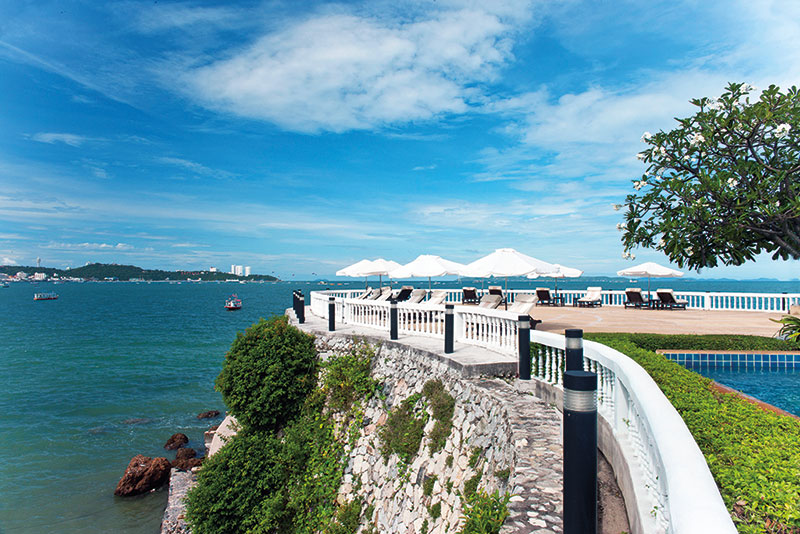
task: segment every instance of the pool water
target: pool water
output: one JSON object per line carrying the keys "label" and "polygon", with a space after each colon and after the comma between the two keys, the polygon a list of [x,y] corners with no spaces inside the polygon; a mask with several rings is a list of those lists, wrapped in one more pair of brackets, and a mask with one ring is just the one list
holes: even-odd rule
{"label": "pool water", "polygon": [[687,367],[719,383],[737,390],[794,414],[800,417],[800,368],[765,368],[759,369],[738,367],[724,367],[710,366],[706,364],[694,364]]}

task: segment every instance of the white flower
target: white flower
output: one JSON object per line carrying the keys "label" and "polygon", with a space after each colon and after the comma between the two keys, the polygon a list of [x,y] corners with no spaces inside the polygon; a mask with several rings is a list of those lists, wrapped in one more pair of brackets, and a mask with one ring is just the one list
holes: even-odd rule
{"label": "white flower", "polygon": [[667,154],[666,150],[664,146],[659,146],[658,149],[661,156],[666,156]]}
{"label": "white flower", "polygon": [[639,190],[643,187],[647,185],[648,185],[646,181],[642,180],[643,181],[635,181],[633,186],[637,191]]}
{"label": "white flower", "polygon": [[707,108],[710,111],[717,111],[721,110],[725,107],[724,106],[721,102],[716,99],[710,99]]}
{"label": "white flower", "polygon": [[612,208],[616,211],[619,211],[621,209],[622,205],[620,204],[612,204]]}
{"label": "white flower", "polygon": [[634,218],[633,221],[638,224],[641,220],[640,218]]}
{"label": "white flower", "polygon": [[646,153],[642,152],[641,152],[637,154],[637,159],[641,160],[639,161],[644,161],[646,157]]}
{"label": "white flower", "polygon": [[616,229],[619,231],[623,231],[625,227],[622,223],[617,223],[616,225]]}
{"label": "white flower", "polygon": [[666,244],[666,242],[664,238],[661,238],[658,244],[659,249],[660,248],[664,248]]}
{"label": "white flower", "polygon": [[647,142],[648,141],[652,138],[652,133],[645,131],[641,137],[641,141],[643,142]]}
{"label": "white flower", "polygon": [[737,186],[739,182],[734,177],[730,177],[727,181],[728,185],[731,187],[735,187]]}
{"label": "white flower", "polygon": [[743,93],[747,93],[752,92],[757,92],[759,88],[755,86],[748,83],[744,83],[741,89]]}
{"label": "white flower", "polygon": [[634,260],[636,258],[635,254],[629,254],[629,259]]}
{"label": "white flower", "polygon": [[685,154],[682,158],[682,160],[687,162],[690,161],[691,158],[689,154]]}
{"label": "white flower", "polygon": [[685,249],[685,251],[687,256],[693,255],[692,254],[693,252],[693,248],[690,246]]}
{"label": "white flower", "polygon": [[791,127],[790,125],[786,123],[781,123],[783,124],[778,125],[775,130],[775,134],[778,138],[782,138],[789,134],[790,129],[791,131]]}
{"label": "white flower", "polygon": [[694,146],[705,141],[705,140],[704,136],[700,133],[694,133],[690,139],[690,143],[693,147]]}

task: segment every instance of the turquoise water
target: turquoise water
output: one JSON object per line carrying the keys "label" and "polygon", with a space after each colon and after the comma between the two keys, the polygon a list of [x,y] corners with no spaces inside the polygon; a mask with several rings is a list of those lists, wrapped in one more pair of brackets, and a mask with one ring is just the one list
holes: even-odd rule
{"label": "turquoise water", "polygon": [[[202,432],[217,421],[197,421],[198,412],[225,407],[212,385],[234,335],[262,317],[281,312],[291,305],[291,289],[325,289],[317,284],[289,283],[259,284],[73,283],[69,284],[14,284],[0,291],[0,534],[53,532],[70,533],[98,532],[157,533],[166,499],[165,491],[127,499],[113,497],[113,491],[132,455],[173,456],[161,446],[175,432],[187,433],[194,448],[202,448]],[[671,279],[668,286],[676,289],[800,292],[800,282],[707,282]],[[583,278],[559,283],[559,287],[584,288],[592,284],[612,289],[628,286],[629,281]],[[243,300],[243,310],[229,313],[222,308],[225,298],[236,291]],[[508,287],[519,289],[553,284],[547,280],[511,280]],[[33,293],[53,290],[60,294],[59,300],[33,302]],[[363,279],[335,286],[336,288],[363,287]],[[437,287],[461,287],[456,281],[433,283]],[[415,284],[426,287],[427,281]]]}

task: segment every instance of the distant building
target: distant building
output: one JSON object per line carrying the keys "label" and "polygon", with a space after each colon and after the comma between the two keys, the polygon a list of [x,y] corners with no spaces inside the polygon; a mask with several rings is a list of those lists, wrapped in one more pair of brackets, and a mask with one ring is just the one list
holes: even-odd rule
{"label": "distant building", "polygon": [[45,273],[37,272],[33,274],[33,280],[36,281],[42,281],[46,280],[47,276]]}
{"label": "distant building", "polygon": [[15,276],[16,276],[17,279],[23,280],[27,279],[28,276],[27,273],[20,271],[21,272],[17,272]]}
{"label": "distant building", "polygon": [[249,266],[245,266],[244,271],[244,276],[250,276],[251,274],[251,267]]}
{"label": "distant building", "polygon": [[235,274],[236,267],[237,266],[232,264],[229,272],[231,273],[229,274]]}
{"label": "distant building", "polygon": [[41,259],[42,258],[38,257],[36,259],[37,268],[40,268],[41,266]]}
{"label": "distant building", "polygon": [[218,270],[217,268],[212,266],[212,267],[209,268],[209,272],[215,273],[219,271]]}
{"label": "distant building", "polygon": [[242,265],[235,265],[235,270],[234,274],[238,276],[243,276],[243,274],[244,270]]}

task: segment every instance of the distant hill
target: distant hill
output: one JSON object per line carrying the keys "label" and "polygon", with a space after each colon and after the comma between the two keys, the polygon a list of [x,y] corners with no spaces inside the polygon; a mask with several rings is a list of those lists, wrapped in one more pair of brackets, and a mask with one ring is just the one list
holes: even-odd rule
{"label": "distant hill", "polygon": [[102,280],[108,278],[112,278],[122,281],[127,281],[133,279],[156,280],[185,280],[189,278],[209,281],[234,279],[239,280],[277,281],[276,277],[268,275],[262,275],[238,276],[227,273],[203,271],[176,271],[150,270],[131,265],[105,264],[95,263],[72,269],[61,269],[27,266],[0,266],[0,273],[13,275],[21,271],[31,275],[35,272],[41,272],[51,276],[55,275],[78,278]]}

